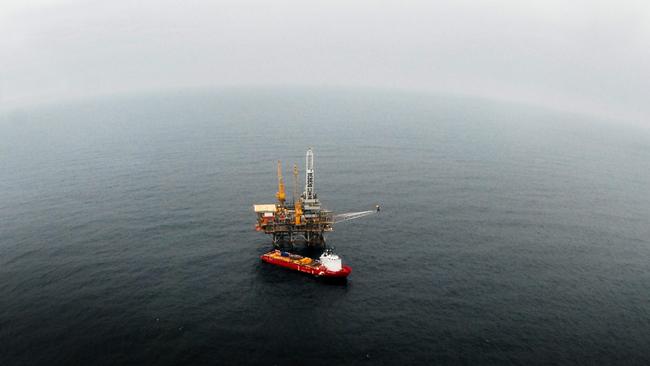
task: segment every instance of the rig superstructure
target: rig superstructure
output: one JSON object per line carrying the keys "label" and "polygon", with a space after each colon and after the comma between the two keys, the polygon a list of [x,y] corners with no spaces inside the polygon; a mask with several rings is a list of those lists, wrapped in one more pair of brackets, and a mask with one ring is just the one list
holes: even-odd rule
{"label": "rig superstructure", "polygon": [[[305,166],[305,183],[303,193],[298,197],[298,168],[294,163],[293,170],[293,187],[292,202],[286,203],[285,187],[282,174],[282,166],[279,160],[277,166],[278,190],[276,194],[277,203],[269,204],[254,204],[254,210],[257,217],[256,230],[272,235],[273,245],[277,248],[286,243],[292,246],[298,242],[303,242],[308,246],[325,247],[325,233],[333,231],[334,222],[344,221],[361,217],[374,213],[375,211],[365,211],[334,215],[331,211],[322,208],[315,189],[314,153],[310,147],[306,153]],[[378,212],[380,206],[376,206]]]}

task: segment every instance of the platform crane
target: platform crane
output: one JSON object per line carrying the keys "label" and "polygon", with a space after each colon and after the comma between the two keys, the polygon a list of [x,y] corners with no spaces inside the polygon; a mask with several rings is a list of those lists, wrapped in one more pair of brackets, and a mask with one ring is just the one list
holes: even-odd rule
{"label": "platform crane", "polygon": [[278,190],[276,193],[276,197],[280,203],[279,208],[280,209],[284,209],[285,205],[286,196],[285,191],[285,187],[283,182],[282,171],[281,161],[279,160],[278,159],[277,168],[278,186]]}

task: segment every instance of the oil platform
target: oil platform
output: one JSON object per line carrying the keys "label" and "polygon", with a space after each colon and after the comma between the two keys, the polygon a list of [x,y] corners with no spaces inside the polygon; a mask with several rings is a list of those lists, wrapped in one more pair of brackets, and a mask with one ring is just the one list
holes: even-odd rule
{"label": "oil platform", "polygon": [[298,168],[294,163],[293,170],[293,188],[292,201],[287,203],[284,183],[282,173],[282,166],[279,160],[277,166],[278,190],[276,194],[277,203],[269,204],[257,204],[253,205],[255,213],[257,217],[256,230],[272,236],[273,246],[278,247],[284,244],[289,244],[292,248],[296,243],[303,242],[306,246],[319,247],[325,246],[325,233],[333,231],[333,223],[354,219],[379,212],[379,206],[376,206],[376,210],[346,213],[335,215],[330,211],[322,208],[315,189],[314,164],[314,155],[311,148],[306,151],[305,168],[305,184],[303,193],[298,196]]}

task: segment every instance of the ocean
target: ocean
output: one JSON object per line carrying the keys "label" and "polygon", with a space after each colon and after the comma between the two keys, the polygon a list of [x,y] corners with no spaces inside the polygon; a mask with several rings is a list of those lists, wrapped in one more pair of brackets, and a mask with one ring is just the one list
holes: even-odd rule
{"label": "ocean", "polygon": [[[184,91],[104,98],[16,110],[0,116],[0,365],[445,365],[650,364],[650,131],[632,125],[527,106],[470,98],[385,91],[294,89],[233,89]],[[337,213],[368,210],[381,203],[380,214],[339,224],[326,240],[353,270],[346,283],[331,283],[260,262],[259,255],[271,248],[270,238],[254,230],[253,203],[273,203],[277,187],[275,163],[283,160],[288,193],[292,191],[290,168],[296,162],[304,172],[304,153],[311,146],[315,155],[315,189],[325,207]]]}

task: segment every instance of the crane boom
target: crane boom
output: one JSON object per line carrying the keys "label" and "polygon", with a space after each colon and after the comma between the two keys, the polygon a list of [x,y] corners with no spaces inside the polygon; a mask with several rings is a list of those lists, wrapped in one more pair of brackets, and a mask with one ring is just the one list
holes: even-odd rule
{"label": "crane boom", "polygon": [[278,193],[277,191],[276,196],[280,204],[280,207],[284,207],[284,205],[286,198],[285,187],[283,182],[282,171],[281,162],[279,159],[277,165],[278,188]]}
{"label": "crane boom", "polygon": [[334,223],[338,223],[340,222],[352,220],[360,218],[377,213],[377,211],[371,210],[368,211],[352,212],[334,215]]}

